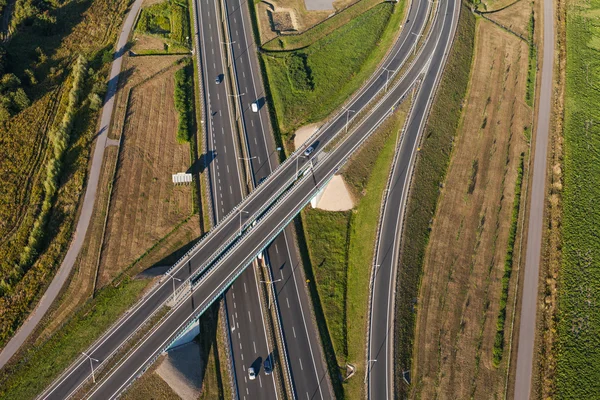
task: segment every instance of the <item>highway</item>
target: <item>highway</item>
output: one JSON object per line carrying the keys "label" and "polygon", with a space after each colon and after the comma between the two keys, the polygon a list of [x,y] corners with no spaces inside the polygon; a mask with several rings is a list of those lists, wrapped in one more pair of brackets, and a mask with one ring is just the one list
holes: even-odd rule
{"label": "highway", "polygon": [[[230,86],[226,49],[229,39],[223,35],[223,11],[219,1],[209,0],[195,0],[195,10],[198,14],[200,33],[197,53],[203,74],[203,82],[198,82],[204,88],[204,102],[205,106],[207,157],[213,214],[214,220],[218,222],[242,200],[245,186],[241,179],[243,166],[237,144],[236,112],[234,106],[237,99]],[[255,382],[248,380],[248,369],[252,364],[257,372],[263,359],[271,353],[259,294],[258,277],[254,268],[249,268],[226,293],[226,308],[231,329],[228,333],[233,361],[235,388],[240,398],[269,399],[277,399],[278,395],[274,375],[268,376],[259,373]]]}
{"label": "highway", "polygon": [[[269,286],[268,290],[274,290],[275,309],[282,327],[281,332],[285,354],[281,354],[283,362],[287,360],[291,389],[296,397],[316,399],[334,399],[317,328],[312,317],[312,308],[308,295],[299,255],[294,240],[295,236],[293,226],[288,226],[265,251],[265,261],[270,269],[274,288]],[[253,39],[252,26],[248,3],[240,0],[224,0],[227,17],[230,47],[233,57],[238,90],[241,96],[242,119],[249,165],[252,172],[252,186],[254,187],[270,174],[279,164],[279,156],[271,128],[256,47]],[[226,297],[228,304],[234,302],[232,290],[228,290]],[[258,112],[252,112],[251,102],[257,102],[259,106]],[[239,398],[246,399],[246,393],[241,389]],[[233,310],[229,306],[230,320],[234,319]],[[231,287],[240,288],[238,281]],[[259,373],[265,372],[259,369]]]}
{"label": "highway", "polygon": [[447,21],[442,28],[443,35],[437,49],[445,49],[439,57],[440,62],[432,62],[424,75],[422,83],[416,95],[402,136],[395,154],[392,172],[386,192],[379,230],[372,275],[368,333],[366,378],[367,384],[367,398],[372,399],[394,399],[394,368],[407,369],[411,366],[395,365],[393,348],[394,332],[395,293],[397,282],[397,269],[405,208],[418,146],[437,83],[441,77],[446,59],[445,55],[450,48],[455,32],[460,10],[460,3],[455,0],[437,4],[441,7],[438,12],[455,17]]}
{"label": "highway", "polygon": [[[325,155],[321,150],[338,132],[343,131],[346,124],[346,113],[340,114],[324,126],[313,138],[320,143],[310,161],[302,156],[302,149],[294,153],[230,213],[171,269],[170,273],[182,281],[175,284],[180,289],[188,277],[201,274],[191,291],[180,295],[182,299],[144,339],[130,351],[121,364],[116,367],[100,382],[95,385],[90,398],[112,399],[145,370],[182,329],[208,307],[241,273],[245,268],[285,227],[298,212],[347,160],[369,135],[410,90],[427,65],[441,62],[446,48],[439,46],[441,37],[449,37],[449,23],[454,16],[450,14],[440,15],[433,27],[434,34],[426,40],[414,63],[400,80],[390,88],[377,107],[372,108],[365,120],[347,134],[334,150]],[[148,294],[86,352],[98,360],[99,368],[141,324],[162,306],[172,293],[172,281],[167,277]],[[92,375],[87,358],[81,357],[43,393],[42,398],[66,398]],[[381,67],[372,81],[348,104],[352,110],[361,111],[385,86],[387,73]],[[412,50],[416,37],[410,27],[404,27],[411,32],[403,33],[387,65],[398,67]],[[433,90],[424,85],[421,90]]]}
{"label": "highway", "polygon": [[538,300],[539,267],[542,248],[542,239],[544,231],[544,216],[546,193],[546,180],[550,118],[552,111],[552,101],[555,39],[554,34],[554,2],[550,0],[543,0],[543,52],[540,95],[538,99],[538,112],[537,116],[533,167],[526,250],[525,270],[523,283],[522,298],[515,378],[514,400],[526,400],[530,398],[532,386],[532,376],[537,317],[536,316]]}

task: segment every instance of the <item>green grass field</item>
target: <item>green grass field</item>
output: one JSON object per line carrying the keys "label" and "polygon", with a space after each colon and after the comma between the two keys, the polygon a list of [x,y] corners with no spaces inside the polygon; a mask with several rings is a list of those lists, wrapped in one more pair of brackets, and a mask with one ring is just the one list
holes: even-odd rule
{"label": "green grass field", "polygon": [[403,15],[403,2],[395,5],[391,3],[383,3],[371,9],[309,46],[300,50],[285,52],[263,52],[262,57],[265,68],[277,123],[285,141],[291,131],[304,124],[321,120],[330,114],[364,83],[372,73],[392,43],[399,28]]}
{"label": "green grass field", "polygon": [[[343,367],[347,362],[357,366],[357,377],[361,375],[365,364],[366,326],[368,310],[370,275],[382,196],[386,186],[396,143],[396,135],[402,127],[409,103],[405,103],[392,117],[387,120],[349,162],[343,174],[344,178],[356,182],[362,182],[358,203],[352,211],[342,212],[332,212],[315,209],[305,209],[303,223],[310,255],[310,260],[326,325],[335,353],[338,366]],[[351,379],[343,385],[345,398],[353,399],[362,397],[363,384],[361,379]],[[365,158],[372,160],[365,164]]]}
{"label": "green grass field", "polygon": [[401,285],[401,290],[397,290],[396,299],[395,348],[396,375],[395,379],[399,397],[408,397],[408,388],[402,380],[401,371],[411,367],[415,321],[416,316],[414,299],[418,298],[419,285],[424,257],[429,237],[431,219],[434,215],[440,191],[439,186],[444,180],[452,148],[452,140],[456,133],[461,116],[462,104],[468,87],[473,51],[475,31],[475,17],[465,6],[462,10],[455,38],[424,134],[424,139],[417,160],[413,177],[414,184],[411,188],[407,208],[398,273],[398,281]]}
{"label": "green grass field", "polygon": [[304,212],[304,225],[312,267],[321,303],[325,316],[327,326],[339,364],[345,362],[347,352],[346,329],[346,297],[348,242],[348,237],[351,212],[331,212],[308,208]]}
{"label": "green grass field", "polygon": [[381,3],[381,0],[361,0],[349,7],[322,22],[299,34],[295,34],[281,35],[269,41],[262,46],[264,50],[295,50],[306,47],[329,34],[338,28],[342,26],[371,8]]}
{"label": "green grass field", "polygon": [[128,308],[134,303],[149,281],[145,280],[125,280],[117,287],[110,286],[101,290],[95,298],[87,303],[63,326],[59,329],[44,343],[27,351],[23,356],[20,361],[2,370],[0,374],[0,398],[7,400],[12,399],[18,400],[34,398],[61,373]]}
{"label": "green grass field", "polygon": [[562,266],[559,280],[557,365],[556,378],[556,399],[587,399],[598,398],[600,391],[600,270],[600,209],[597,204],[600,197],[600,76],[600,0],[570,2],[567,9],[567,43],[566,84],[564,124],[564,177],[562,231],[563,238],[562,255]]}
{"label": "green grass field", "polygon": [[178,44],[183,45],[189,45],[188,38],[190,35],[190,27],[188,15],[188,7],[186,2],[179,3],[173,0],[151,5],[142,9],[135,30],[141,33],[154,35],[169,39]]}

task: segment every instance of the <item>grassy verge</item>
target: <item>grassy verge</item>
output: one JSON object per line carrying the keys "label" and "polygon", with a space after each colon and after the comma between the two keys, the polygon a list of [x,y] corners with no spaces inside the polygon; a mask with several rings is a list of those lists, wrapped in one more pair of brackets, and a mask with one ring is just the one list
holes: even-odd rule
{"label": "grassy verge", "polygon": [[322,22],[299,34],[289,34],[279,36],[267,42],[263,45],[263,49],[272,51],[281,50],[297,50],[308,46],[323,38],[334,31],[375,6],[381,3],[381,0],[362,0],[357,2],[331,17]]}
{"label": "grassy verge", "polygon": [[497,367],[503,358],[506,312],[507,303],[509,292],[509,287],[513,264],[513,255],[518,225],[523,175],[524,163],[524,155],[522,152],[520,159],[515,186],[515,194],[509,234],[507,246],[507,252],[504,264],[504,273],[502,279],[502,289],[500,299],[500,308],[497,320],[497,324],[496,333],[493,351],[493,362]]}
{"label": "grassy verge", "polygon": [[475,16],[466,8],[462,8],[455,39],[429,118],[424,134],[424,138],[415,167],[404,226],[397,285],[401,284],[401,290],[397,290],[396,298],[395,353],[396,370],[395,383],[399,397],[407,396],[408,387],[403,383],[401,372],[410,368],[412,360],[412,348],[416,315],[414,299],[418,298],[418,292],[424,256],[429,237],[431,219],[434,215],[439,194],[439,186],[445,176],[452,148],[452,141],[460,121],[462,105],[468,85],[474,44],[475,28]]}
{"label": "grassy verge", "polygon": [[347,264],[350,220],[352,212],[332,212],[308,208],[303,213],[305,232],[314,277],[329,333],[337,359],[339,364],[343,365],[346,360],[347,351],[346,328],[346,301],[347,279]]}
{"label": "grassy verge", "polygon": [[151,5],[142,9],[135,29],[141,33],[152,35],[171,40],[175,43],[182,45],[189,45],[190,28],[189,19],[188,6],[186,2],[178,2],[174,1],[166,1]]}
{"label": "grassy verge", "polygon": [[528,58],[529,62],[528,69],[527,81],[526,96],[526,101],[529,106],[533,106],[535,94],[536,75],[537,69],[537,49],[534,43],[535,23],[535,18],[533,10],[532,10],[530,18],[528,30],[529,30],[529,53]]}
{"label": "grassy verge", "polygon": [[384,3],[376,6],[320,40],[301,50],[285,52],[263,52],[261,56],[266,73],[272,103],[279,130],[283,134],[282,142],[286,139],[291,131],[304,124],[321,120],[330,114],[364,83],[372,73],[392,43],[403,19],[404,2],[398,4]]}
{"label": "grassy verge", "polygon": [[600,210],[597,205],[600,194],[598,179],[600,175],[600,90],[600,69],[597,61],[600,56],[600,26],[596,20],[600,10],[600,1],[594,0],[588,2],[578,1],[567,4],[566,35],[566,82],[564,124],[564,180],[562,194],[563,205],[562,226],[562,264],[559,276],[557,339],[556,355],[557,361],[555,382],[556,388],[555,399],[586,399],[597,398],[600,391],[600,319],[600,269],[598,265],[600,258]]}
{"label": "grassy verge", "polygon": [[[407,100],[396,113],[386,121],[372,141],[382,143],[382,147],[376,151],[368,145],[360,151],[350,165],[353,170],[357,162],[371,156],[375,161],[369,171],[369,175],[364,190],[364,196],[359,202],[351,220],[348,265],[347,296],[346,301],[348,362],[357,367],[357,376],[344,384],[344,391],[347,399],[362,398],[364,386],[362,378],[365,365],[365,352],[369,297],[369,283],[375,248],[375,243],[379,221],[382,197],[386,187],[394,155],[397,135],[403,127],[409,104]],[[350,170],[347,175],[353,176]]]}
{"label": "grassy verge", "polygon": [[0,378],[0,399],[19,399],[33,398],[45,388],[109,327],[117,318],[137,300],[140,294],[150,281],[146,280],[133,280],[125,279],[117,287],[111,286],[102,289],[94,299],[87,302],[74,316],[43,344],[28,351],[19,362],[2,371]]}
{"label": "grassy verge", "polygon": [[355,183],[350,187],[361,187],[357,192],[358,203],[354,211],[332,212],[309,208],[303,212],[304,235],[308,249],[308,257],[303,262],[312,266],[308,279],[315,282],[313,298],[322,336],[326,336],[324,348],[328,357],[330,373],[339,397],[353,399],[362,397],[363,384],[361,379],[355,378],[348,381],[340,388],[336,387],[340,371],[347,362],[357,367],[357,378],[364,366],[365,348],[365,333],[368,310],[369,283],[382,196],[385,189],[395,149],[396,135],[403,126],[408,106],[407,101],[401,109],[385,122],[350,161],[343,174],[346,179]]}

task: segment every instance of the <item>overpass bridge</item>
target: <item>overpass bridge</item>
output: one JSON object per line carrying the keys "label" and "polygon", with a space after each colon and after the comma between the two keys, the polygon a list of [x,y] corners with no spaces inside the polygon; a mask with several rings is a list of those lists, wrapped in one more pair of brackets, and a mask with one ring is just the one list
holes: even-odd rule
{"label": "overpass bridge", "polygon": [[[402,32],[389,57],[370,82],[349,103],[346,109],[354,111],[351,116],[344,112],[339,114],[317,132],[306,143],[317,148],[311,157],[304,157],[305,146],[294,153],[183,257],[145,297],[95,343],[86,353],[98,361],[97,367],[104,364],[147,322],[174,296],[179,300],[101,381],[94,385],[88,393],[89,398],[106,399],[114,398],[149,367],[163,351],[221,295],[224,291],[322,188],[406,96],[417,82],[421,81],[420,90],[432,94],[435,82],[429,77],[437,75],[428,67],[441,64],[450,41],[455,13],[446,10],[456,5],[456,0],[440,0],[438,6],[441,10],[432,24],[431,33],[404,74],[393,83],[389,83],[387,70],[398,71],[411,54],[426,20],[426,12],[416,12],[412,6],[410,15],[416,22]],[[39,397],[44,399],[69,397],[89,381],[92,374],[88,358],[81,357]],[[352,122],[364,110],[364,119],[348,129],[348,124]],[[410,140],[418,140],[418,134],[406,132]],[[422,0],[415,4],[426,4],[429,0]],[[425,110],[415,106],[412,110]]]}

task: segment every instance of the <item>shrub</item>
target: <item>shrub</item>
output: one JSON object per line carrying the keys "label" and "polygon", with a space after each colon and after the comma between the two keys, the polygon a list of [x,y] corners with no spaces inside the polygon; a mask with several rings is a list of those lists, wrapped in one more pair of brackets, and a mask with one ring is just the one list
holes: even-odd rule
{"label": "shrub", "polygon": [[190,68],[190,64],[187,63],[175,73],[175,82],[174,99],[175,107],[178,113],[178,120],[177,139],[179,143],[189,142],[191,135],[191,122],[192,104],[193,100],[192,95],[192,81]]}

